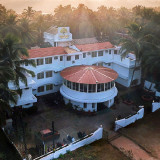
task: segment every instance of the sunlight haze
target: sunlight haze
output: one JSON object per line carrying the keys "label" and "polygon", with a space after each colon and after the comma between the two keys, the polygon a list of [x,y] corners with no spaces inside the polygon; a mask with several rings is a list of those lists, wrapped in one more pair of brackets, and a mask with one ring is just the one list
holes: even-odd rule
{"label": "sunlight haze", "polygon": [[160,0],[0,0],[0,3],[6,6],[8,10],[9,9],[13,9],[17,12],[19,13],[23,11],[23,9],[29,7],[27,6],[31,6],[36,10],[40,10],[45,13],[53,13],[54,9],[60,4],[65,5],[71,4],[74,7],[78,7],[76,6],[80,3],[82,3],[86,5],[90,8],[94,10],[96,10],[98,6],[104,5],[109,7],[112,6],[115,8],[117,8],[123,6],[129,8],[131,8],[135,6],[136,5],[144,5],[147,7],[156,7],[160,6]]}

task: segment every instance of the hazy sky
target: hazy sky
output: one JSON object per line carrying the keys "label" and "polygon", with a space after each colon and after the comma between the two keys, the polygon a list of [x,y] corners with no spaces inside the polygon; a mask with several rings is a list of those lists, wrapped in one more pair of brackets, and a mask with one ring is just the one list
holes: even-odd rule
{"label": "hazy sky", "polygon": [[76,7],[79,3],[82,3],[86,5],[90,8],[94,10],[96,10],[98,6],[102,5],[111,6],[115,7],[115,8],[123,6],[130,8],[136,5],[144,5],[148,7],[156,7],[160,6],[160,0],[0,0],[0,4],[6,5],[7,9],[13,9],[20,13],[23,9],[29,7],[27,6],[31,6],[36,10],[41,10],[46,13],[53,13],[54,9],[55,8],[59,5],[61,4],[64,5],[71,4],[71,5]]}

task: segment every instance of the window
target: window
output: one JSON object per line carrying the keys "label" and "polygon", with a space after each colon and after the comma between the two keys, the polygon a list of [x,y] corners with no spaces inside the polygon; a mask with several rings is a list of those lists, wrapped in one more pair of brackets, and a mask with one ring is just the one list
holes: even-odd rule
{"label": "window", "polygon": [[52,71],[47,71],[46,74],[46,78],[51,77],[52,77]]}
{"label": "window", "polygon": [[46,91],[52,90],[53,88],[53,84],[48,84],[50,85],[46,85]]}
{"label": "window", "polygon": [[91,93],[92,92],[96,92],[96,85],[94,84],[89,84],[88,87],[89,85],[88,90],[88,92]]}
{"label": "window", "polygon": [[71,88],[71,83],[72,82],[68,81],[67,86],[69,88]]}
{"label": "window", "polygon": [[84,108],[87,108],[87,103],[84,103]]}
{"label": "window", "polygon": [[76,83],[76,91],[79,91],[79,85],[80,84]]}
{"label": "window", "polygon": [[72,89],[75,90],[76,90],[76,83],[74,81],[72,84]]}
{"label": "window", "polygon": [[39,73],[37,75],[37,79],[43,79],[44,77],[44,72]]}
{"label": "window", "polygon": [[101,91],[104,91],[104,84],[102,82],[101,87]]}
{"label": "window", "polygon": [[108,83],[105,83],[105,91],[108,90]]}
{"label": "window", "polygon": [[58,58],[58,56],[56,56],[55,55],[54,60],[57,60]]}
{"label": "window", "polygon": [[43,65],[43,59],[37,59],[37,67],[39,65]]}
{"label": "window", "polygon": [[95,103],[92,103],[92,108],[95,108]]}
{"label": "window", "polygon": [[63,56],[60,56],[60,61],[63,61]]}
{"label": "window", "polygon": [[75,55],[75,60],[79,59],[79,55]]}
{"label": "window", "polygon": [[85,86],[82,84],[80,84],[80,92],[83,92],[84,91],[83,87]]}
{"label": "window", "polygon": [[28,66],[28,63],[25,62],[25,66]]}
{"label": "window", "polygon": [[114,87],[114,81],[112,81],[111,84],[111,88]]}
{"label": "window", "polygon": [[67,61],[70,61],[71,60],[71,56],[67,56]]}
{"label": "window", "polygon": [[84,84],[84,92],[87,92],[87,84]]}
{"label": "window", "polygon": [[92,52],[92,57],[97,57],[97,52]]}
{"label": "window", "polygon": [[86,58],[86,53],[83,53],[83,58]]}
{"label": "window", "polygon": [[65,86],[67,81],[65,80],[64,80],[64,84]]}
{"label": "window", "polygon": [[114,54],[117,54],[119,52],[116,50],[114,50]]}
{"label": "window", "polygon": [[39,88],[38,86],[38,92],[44,92],[44,86],[40,86]]}
{"label": "window", "polygon": [[98,62],[98,66],[103,66],[103,62],[99,63]]}
{"label": "window", "polygon": [[111,66],[111,63],[108,63],[108,66]]}
{"label": "window", "polygon": [[103,51],[99,51],[98,54],[98,56],[103,56]]}
{"label": "window", "polygon": [[108,53],[108,50],[105,50],[105,53]]}
{"label": "window", "polygon": [[109,50],[109,54],[111,54],[111,50]]}
{"label": "window", "polygon": [[97,84],[97,92],[100,92],[101,91],[100,84]]}
{"label": "window", "polygon": [[52,64],[52,57],[48,57],[50,58],[45,58],[45,64]]}

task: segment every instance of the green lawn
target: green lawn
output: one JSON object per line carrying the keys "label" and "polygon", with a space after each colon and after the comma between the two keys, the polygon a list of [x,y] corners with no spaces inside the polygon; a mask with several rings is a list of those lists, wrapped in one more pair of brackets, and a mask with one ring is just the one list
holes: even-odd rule
{"label": "green lawn", "polygon": [[8,140],[1,129],[0,130],[0,160],[22,160],[20,156],[16,150]]}

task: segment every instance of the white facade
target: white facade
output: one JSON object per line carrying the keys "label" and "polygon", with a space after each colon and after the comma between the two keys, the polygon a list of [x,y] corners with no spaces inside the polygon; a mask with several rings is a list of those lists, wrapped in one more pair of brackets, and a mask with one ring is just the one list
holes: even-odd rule
{"label": "white facade", "polygon": [[[23,83],[20,81],[19,82],[19,86],[22,91],[22,95],[18,97],[18,100],[16,106],[22,106],[24,108],[28,108],[33,106],[33,104],[37,102],[37,98],[33,95],[32,90],[32,88],[35,83],[35,81],[33,80],[31,75],[27,74],[26,73],[27,81],[27,86]],[[17,89],[14,84],[13,82],[9,82],[8,85],[10,89],[15,90]],[[10,104],[12,108],[13,107],[15,106],[14,104]]]}
{"label": "white facade", "polygon": [[70,103],[74,109],[76,109],[80,111],[91,112],[98,111],[98,104],[102,104],[103,102],[103,105],[109,108],[110,107],[114,104],[114,97],[116,97],[118,92],[116,87],[115,86],[115,85],[106,91],[96,92],[92,93],[77,91],[73,90],[69,88],[64,84],[63,84],[60,89],[60,91],[64,98],[65,104],[69,104]]}
{"label": "white facade", "polygon": [[[47,57],[42,57],[32,58],[35,59],[43,59],[43,63],[42,65],[38,65],[36,68],[31,66],[24,66],[28,69],[34,71],[36,76],[32,78],[35,82],[35,85],[33,85],[33,94],[38,96],[45,95],[45,94],[57,92],[62,84],[63,80],[61,76],[60,75],[60,71],[61,71],[66,68],[69,67],[77,65],[102,65],[106,67],[110,68],[116,71],[119,75],[118,79],[115,81],[117,82],[124,86],[129,87],[133,70],[134,65],[136,60],[132,60],[128,58],[121,59],[121,55],[119,54],[114,54],[114,50],[116,50],[116,48],[110,48],[112,49],[108,49],[100,50],[103,51],[103,56],[98,57],[98,51],[96,51],[97,55],[97,57],[92,57],[92,52],[77,52],[70,54],[52,56],[48,56],[52,59],[52,64],[45,64],[45,58],[49,58]],[[140,84],[141,75],[141,71],[139,70],[135,72],[133,80],[137,78],[138,82],[137,85]],[[50,85],[48,84],[53,84],[53,89],[48,91],[46,89],[46,85]],[[43,71],[44,75],[44,78],[40,79],[37,78],[38,73],[42,73]],[[47,78],[46,77],[46,72],[49,72],[47,71],[52,71],[52,76]],[[39,86],[44,86],[44,91],[40,92],[38,92],[38,87],[41,87]],[[66,60],[69,55],[72,58],[68,61]],[[75,55],[79,55],[79,59],[75,59]],[[85,58],[83,58],[83,54],[87,54]],[[64,57],[62,61],[61,62],[60,57]],[[109,54],[109,50],[112,52],[110,53]]]}
{"label": "white facade", "polygon": [[55,47],[59,46],[66,47],[64,46],[68,46],[72,43],[70,43],[72,40],[72,34],[70,32],[70,28],[68,27],[61,27],[55,28],[57,27],[51,27],[48,32],[44,32],[44,40],[45,42],[49,42],[51,45]]}

